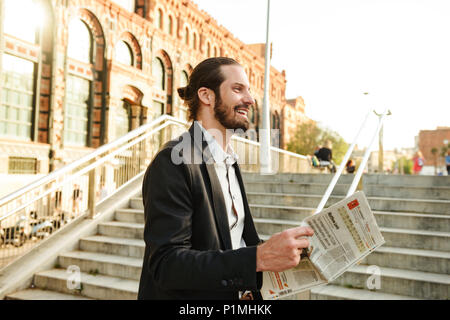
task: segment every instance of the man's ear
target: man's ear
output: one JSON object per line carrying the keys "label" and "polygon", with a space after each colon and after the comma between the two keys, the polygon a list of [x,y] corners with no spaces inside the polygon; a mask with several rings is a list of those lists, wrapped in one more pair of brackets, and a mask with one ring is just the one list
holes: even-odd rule
{"label": "man's ear", "polygon": [[200,102],[205,105],[209,106],[213,106],[214,100],[215,102],[215,97],[214,93],[211,89],[204,87],[200,87],[197,92]]}

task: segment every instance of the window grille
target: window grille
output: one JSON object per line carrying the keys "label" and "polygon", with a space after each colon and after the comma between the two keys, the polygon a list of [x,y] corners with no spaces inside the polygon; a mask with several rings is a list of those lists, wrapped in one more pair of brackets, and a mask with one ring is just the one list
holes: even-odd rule
{"label": "window grille", "polygon": [[20,157],[9,157],[8,166],[8,173],[11,174],[34,174],[38,173],[37,166],[38,162],[36,158]]}

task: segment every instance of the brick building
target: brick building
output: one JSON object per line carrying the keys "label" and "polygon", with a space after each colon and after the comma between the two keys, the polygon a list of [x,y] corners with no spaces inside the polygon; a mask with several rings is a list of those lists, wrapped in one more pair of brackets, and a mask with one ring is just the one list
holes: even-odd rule
{"label": "brick building", "polygon": [[[417,147],[422,153],[425,159],[425,166],[435,166],[435,159],[437,162],[437,166],[444,166],[445,162],[443,157],[441,156],[442,148],[448,146],[450,143],[450,127],[438,127],[434,130],[420,130],[417,141]],[[437,158],[433,155],[431,151],[433,148],[437,148]]]}
{"label": "brick building", "polygon": [[[219,56],[233,57],[243,65],[248,75],[256,103],[249,114],[254,131],[250,138],[257,140],[257,131],[260,126],[264,76],[264,44],[248,45],[243,43],[190,0],[7,0],[0,0],[0,72],[0,174],[15,173],[46,173],[79,157],[164,113],[185,119],[188,112],[181,104],[175,89],[186,84],[189,75],[195,65],[206,57]],[[286,81],[285,74],[272,67],[270,76],[271,128],[285,127],[290,133],[293,124],[281,124],[293,118],[285,114],[290,107],[286,107],[285,91]],[[287,137],[281,137],[284,146]]]}
{"label": "brick building", "polygon": [[282,141],[281,146],[286,149],[288,141],[295,136],[298,125],[303,123],[314,122],[305,115],[305,103],[303,98],[300,96],[294,99],[290,99],[286,100],[286,103],[282,110],[282,124],[281,133]]}

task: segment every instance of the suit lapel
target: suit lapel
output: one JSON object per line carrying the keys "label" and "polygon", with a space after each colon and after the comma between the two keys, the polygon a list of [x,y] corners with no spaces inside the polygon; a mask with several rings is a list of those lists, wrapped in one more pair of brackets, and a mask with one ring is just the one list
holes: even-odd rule
{"label": "suit lapel", "polygon": [[250,210],[248,203],[242,177],[241,175],[240,168],[236,162],[234,165],[236,175],[240,188],[242,196],[245,214],[245,218],[243,236],[245,242],[246,242],[247,246],[251,245],[255,245],[259,243],[260,239],[258,235],[251,215]]}
{"label": "suit lapel", "polygon": [[225,201],[223,197],[222,189],[214,166],[214,160],[206,142],[203,138],[203,134],[201,128],[194,122],[189,131],[194,142],[194,157],[201,155],[203,163],[206,167],[211,187],[212,200],[214,211],[214,215],[220,238],[224,249],[232,249],[231,235],[230,234],[228,217],[227,215]]}
{"label": "suit lapel", "polygon": [[206,167],[211,185],[212,198],[213,202],[215,219],[218,227],[219,234],[221,238],[224,249],[231,249],[232,246],[229,223],[222,191],[215,169],[214,164],[206,164]]}

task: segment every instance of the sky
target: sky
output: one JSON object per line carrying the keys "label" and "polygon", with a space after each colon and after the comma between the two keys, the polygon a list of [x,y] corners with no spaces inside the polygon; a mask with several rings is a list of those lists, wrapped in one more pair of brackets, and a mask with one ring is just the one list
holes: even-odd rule
{"label": "sky", "polygon": [[[420,130],[434,130],[438,126],[450,126],[450,0],[272,0],[270,14],[270,36],[273,47],[272,65],[280,71],[286,70],[286,98],[304,97],[307,116],[338,133],[349,143],[353,142],[369,109],[381,113],[388,109],[392,114],[384,121],[384,151],[396,148],[412,148],[415,144],[414,137],[418,135]],[[244,43],[264,43],[266,38],[267,0],[192,0]],[[372,113],[357,142],[359,148],[368,146],[376,129],[378,117]],[[374,150],[378,150],[378,136],[374,141]]]}

